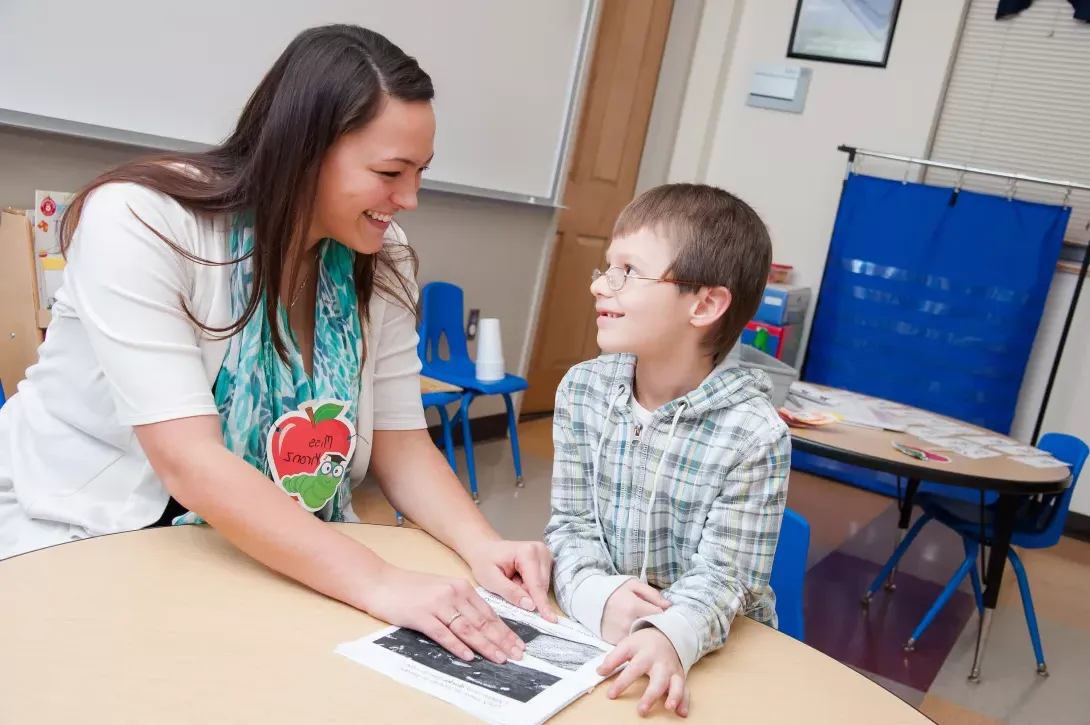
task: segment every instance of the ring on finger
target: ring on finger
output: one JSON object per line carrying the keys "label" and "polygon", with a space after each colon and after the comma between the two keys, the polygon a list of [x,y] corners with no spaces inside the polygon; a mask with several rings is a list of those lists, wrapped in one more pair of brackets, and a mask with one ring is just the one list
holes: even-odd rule
{"label": "ring on finger", "polygon": [[455,611],[455,613],[446,620],[446,624],[448,627],[463,614],[459,611]]}

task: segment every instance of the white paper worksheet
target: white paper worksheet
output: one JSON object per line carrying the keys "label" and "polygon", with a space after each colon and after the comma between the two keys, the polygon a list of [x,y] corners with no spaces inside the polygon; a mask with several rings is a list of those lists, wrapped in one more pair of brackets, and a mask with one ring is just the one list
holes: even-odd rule
{"label": "white paper worksheet", "polygon": [[539,725],[604,680],[596,671],[612,646],[595,637],[577,623],[564,617],[555,625],[535,613],[521,610],[482,588],[477,592],[528,646],[521,661],[497,664],[478,656],[471,662],[462,661],[421,633],[409,629],[390,627],[355,641],[338,645],[336,652],[395,680],[452,704],[484,721],[501,725]]}

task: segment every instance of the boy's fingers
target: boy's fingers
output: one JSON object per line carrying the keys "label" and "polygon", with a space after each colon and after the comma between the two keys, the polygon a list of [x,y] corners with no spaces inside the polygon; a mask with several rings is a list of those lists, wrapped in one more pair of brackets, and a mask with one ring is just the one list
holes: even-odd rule
{"label": "boy's fingers", "polygon": [[611,650],[598,668],[598,674],[604,676],[608,676],[614,672],[617,668],[629,660],[632,656],[632,651],[629,645],[625,644],[620,644]]}
{"label": "boy's fingers", "polygon": [[638,679],[646,673],[648,665],[642,660],[632,660],[628,665],[621,673],[608,691],[607,696],[610,699],[614,699],[624,692]]}
{"label": "boy's fingers", "polygon": [[681,704],[678,710],[678,714],[682,717],[687,717],[689,713],[690,701],[690,693],[687,687],[684,689],[684,693]]}
{"label": "boy's fingers", "polygon": [[646,602],[650,603],[662,609],[669,608],[670,602],[657,589],[644,582],[640,581],[633,589],[634,593]]}
{"label": "boy's fingers", "polygon": [[646,715],[658,700],[662,698],[669,688],[671,683],[671,679],[668,672],[662,667],[656,666],[651,669],[650,676],[650,682],[643,695],[638,706],[638,710],[641,715]]}
{"label": "boy's fingers", "polygon": [[681,675],[675,674],[670,677],[670,681],[666,704],[667,709],[676,713],[681,714],[680,709],[685,697],[685,680]]}

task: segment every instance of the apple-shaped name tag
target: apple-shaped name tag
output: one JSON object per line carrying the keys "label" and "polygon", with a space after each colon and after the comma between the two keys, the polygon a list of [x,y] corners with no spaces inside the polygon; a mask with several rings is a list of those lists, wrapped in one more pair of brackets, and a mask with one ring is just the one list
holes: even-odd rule
{"label": "apple-shaped name tag", "polygon": [[348,470],[355,446],[355,429],[345,415],[347,404],[336,400],[305,401],[297,410],[289,412],[278,419],[268,435],[267,454],[270,469],[277,484],[305,509],[312,512],[319,510],[333,497]]}

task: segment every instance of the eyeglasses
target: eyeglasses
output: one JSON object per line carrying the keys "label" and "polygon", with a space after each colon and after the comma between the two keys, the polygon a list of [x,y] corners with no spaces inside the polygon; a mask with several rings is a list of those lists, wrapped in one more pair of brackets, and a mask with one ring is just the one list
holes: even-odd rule
{"label": "eyeglasses", "polygon": [[628,279],[632,279],[656,282],[660,282],[697,287],[704,286],[697,283],[680,280],[658,278],[644,277],[632,274],[626,274],[623,268],[617,267],[612,267],[603,272],[597,269],[593,270],[591,276],[592,284],[597,281],[600,277],[604,276],[610,289],[615,292],[621,290]]}

